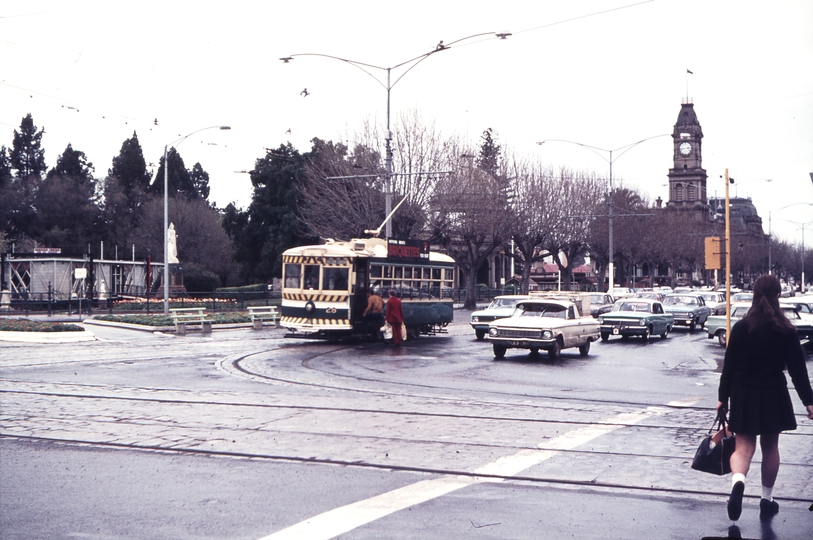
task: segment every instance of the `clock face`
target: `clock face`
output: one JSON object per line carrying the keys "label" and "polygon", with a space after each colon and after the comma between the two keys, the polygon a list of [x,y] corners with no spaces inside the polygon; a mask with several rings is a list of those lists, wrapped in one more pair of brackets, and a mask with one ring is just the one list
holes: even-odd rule
{"label": "clock face", "polygon": [[690,143],[688,142],[682,142],[679,146],[679,150],[680,154],[686,156],[690,154],[692,148]]}

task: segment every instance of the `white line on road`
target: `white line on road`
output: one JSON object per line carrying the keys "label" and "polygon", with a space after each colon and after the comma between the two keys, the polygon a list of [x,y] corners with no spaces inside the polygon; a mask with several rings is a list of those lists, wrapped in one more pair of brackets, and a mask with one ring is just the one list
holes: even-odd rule
{"label": "white line on road", "polygon": [[[436,479],[423,481],[328,511],[264,537],[259,540],[327,540],[398,511],[442,496],[465,487],[479,483],[500,481],[488,478],[446,476]],[[662,411],[654,407],[641,411],[621,414],[594,425],[568,432],[546,442],[540,450],[522,450],[511,456],[502,457],[473,471],[474,473],[502,476],[513,476],[556,455],[560,451],[572,449],[613,431],[636,423]]]}

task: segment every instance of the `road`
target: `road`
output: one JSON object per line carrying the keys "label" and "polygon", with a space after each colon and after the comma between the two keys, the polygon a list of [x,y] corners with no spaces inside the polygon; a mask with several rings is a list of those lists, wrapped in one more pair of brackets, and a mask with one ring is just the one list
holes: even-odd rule
{"label": "road", "polygon": [[[400,348],[364,343],[326,343],[284,338],[281,330],[224,330],[181,337],[94,326],[98,341],[70,344],[0,344],[0,531],[2,538],[421,538],[703,538],[733,534],[724,509],[730,480],[690,470],[691,457],[712,421],[723,348],[700,332],[677,330],[666,339],[596,342],[587,358],[567,349],[558,360],[510,349],[504,360],[495,361],[488,342],[477,341],[467,324],[468,312],[458,310],[447,334],[412,340]],[[775,490],[781,513],[768,523],[758,520],[758,463],[751,471],[739,533],[745,538],[810,538],[813,527],[813,453],[813,426],[794,395],[800,429],[781,438],[782,466]]]}

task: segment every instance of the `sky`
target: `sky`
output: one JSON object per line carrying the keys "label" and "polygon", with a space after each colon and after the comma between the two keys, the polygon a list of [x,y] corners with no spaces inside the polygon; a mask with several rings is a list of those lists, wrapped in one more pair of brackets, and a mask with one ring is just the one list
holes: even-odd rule
{"label": "sky", "polygon": [[[137,132],[147,162],[157,164],[165,145],[175,143],[188,168],[198,161],[210,175],[211,200],[221,207],[231,202],[245,208],[252,198],[248,170],[270,149],[290,141],[301,153],[310,150],[310,139],[347,140],[367,122],[385,125],[387,107],[386,70],[370,69],[373,76],[340,60],[304,55],[284,64],[279,58],[306,53],[323,54],[392,69],[391,116],[415,112],[445,134],[465,136],[475,148],[483,131],[492,127],[505,151],[546,164],[608,175],[609,152],[654,136],[626,152],[613,152],[613,180],[636,189],[651,200],[668,198],[667,175],[672,163],[672,139],[658,135],[671,134],[683,101],[692,101],[703,130],[703,166],[708,174],[708,194],[723,196],[725,169],[735,180],[731,195],[751,197],[763,220],[764,230],[798,245],[813,213],[813,193],[813,2],[806,0],[544,0],[379,2],[363,0],[291,2],[234,0],[223,5],[167,0],[138,2],[5,0],[0,4],[0,144],[9,147],[24,115],[31,113],[37,127],[46,129],[42,142],[49,169],[69,143],[95,163],[97,177],[104,177],[125,140]],[[410,70],[394,67],[452,41],[483,33],[431,56]],[[605,149],[593,152],[574,143],[541,141],[555,138]],[[230,131],[202,128],[229,125]],[[176,140],[202,129],[179,144]],[[806,245],[813,245],[810,226]],[[511,33],[505,40],[493,33]]]}

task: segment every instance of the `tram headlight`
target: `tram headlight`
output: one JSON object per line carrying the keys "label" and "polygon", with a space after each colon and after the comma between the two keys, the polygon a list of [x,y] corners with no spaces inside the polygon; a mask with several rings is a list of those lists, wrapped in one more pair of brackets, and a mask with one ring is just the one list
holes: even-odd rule
{"label": "tram headlight", "polygon": [[499,330],[496,328],[490,328],[489,331],[489,336],[492,337],[498,337],[499,335]]}

